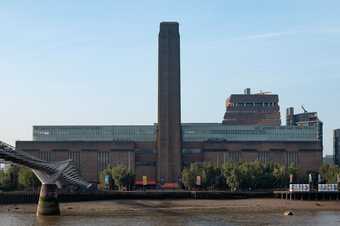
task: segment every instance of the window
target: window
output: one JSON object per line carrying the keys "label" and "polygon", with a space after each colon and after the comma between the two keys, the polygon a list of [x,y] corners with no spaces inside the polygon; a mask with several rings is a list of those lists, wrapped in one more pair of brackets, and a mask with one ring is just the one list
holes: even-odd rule
{"label": "window", "polygon": [[292,164],[295,165],[299,164],[298,163],[298,152],[296,151],[292,152],[287,152],[287,164],[288,166]]}
{"label": "window", "polygon": [[156,153],[155,150],[151,149],[138,149],[137,152],[139,154],[152,154]]}
{"label": "window", "polygon": [[55,161],[55,152],[51,151],[40,151],[39,153],[39,157],[41,160],[48,161],[48,162]]}
{"label": "window", "polygon": [[97,152],[97,167],[98,173],[101,173],[110,163],[111,157],[111,153],[109,152]]}
{"label": "window", "polygon": [[227,161],[234,162],[238,162],[240,158],[240,152],[238,151],[228,151],[230,152],[225,152],[224,154],[224,158],[225,162]]}
{"label": "window", "polygon": [[198,154],[202,152],[201,149],[183,149],[182,152],[184,154]]}
{"label": "window", "polygon": [[79,171],[80,167],[80,152],[78,151],[71,151],[69,152],[68,153],[68,158],[71,159],[72,159],[73,163]]}
{"label": "window", "polygon": [[270,153],[266,151],[261,151],[259,152],[258,153],[257,160],[263,162],[265,164],[269,163],[270,159]]}

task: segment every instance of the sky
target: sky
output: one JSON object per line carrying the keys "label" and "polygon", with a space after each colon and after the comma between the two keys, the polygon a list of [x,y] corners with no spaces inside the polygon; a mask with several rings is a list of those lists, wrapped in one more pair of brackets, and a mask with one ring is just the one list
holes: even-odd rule
{"label": "sky", "polygon": [[98,125],[153,124],[157,119],[157,40],[160,21],[176,21],[180,22],[181,46],[182,118],[182,122],[221,122],[225,111],[225,100],[231,93],[241,93],[249,86],[254,92],[269,91],[280,96],[281,120],[285,123],[285,109],[291,106],[301,113],[301,104],[309,111],[317,111],[324,124],[324,154],[332,154],[333,129],[340,128],[340,13],[340,1],[336,0],[244,0],[232,1],[224,0],[140,1],[34,0],[2,0],[0,4],[0,102],[0,140],[14,145],[16,140],[32,140],[32,125]]}

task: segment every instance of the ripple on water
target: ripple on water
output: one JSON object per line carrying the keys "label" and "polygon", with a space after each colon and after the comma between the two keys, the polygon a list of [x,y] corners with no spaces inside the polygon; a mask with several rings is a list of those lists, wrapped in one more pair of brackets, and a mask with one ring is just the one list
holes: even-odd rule
{"label": "ripple on water", "polygon": [[290,217],[285,216],[281,213],[247,213],[217,214],[197,215],[183,214],[175,216],[173,215],[154,216],[150,215],[142,216],[125,216],[121,217],[117,216],[107,217],[66,216],[56,217],[38,217],[28,214],[0,213],[0,226],[73,226],[77,225],[86,226],[109,226],[107,225],[116,226],[156,226],[160,225],[165,226],[229,226],[272,225],[279,226],[283,225],[308,226],[312,225],[319,226],[319,225],[336,226],[340,225],[340,212],[305,212],[301,211]]}

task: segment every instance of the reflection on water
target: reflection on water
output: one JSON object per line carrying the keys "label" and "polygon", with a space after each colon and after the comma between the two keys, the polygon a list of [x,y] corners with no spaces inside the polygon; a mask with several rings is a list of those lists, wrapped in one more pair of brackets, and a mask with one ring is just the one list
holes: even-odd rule
{"label": "reflection on water", "polygon": [[340,226],[340,212],[297,212],[296,216],[288,217],[278,213],[251,213],[241,214],[230,213],[222,214],[210,214],[206,215],[202,214],[189,215],[185,214],[176,216],[171,215],[157,216],[127,216],[119,217],[115,216],[109,217],[93,217],[73,216],[51,217],[37,217],[33,215],[5,213],[0,213],[0,226],[60,226],[68,225],[73,226],[77,225],[86,226],[105,226],[109,225],[116,226],[120,225],[129,226],[156,226],[160,225],[165,226],[236,226],[243,225],[247,226],[254,225],[274,225],[276,226],[285,225],[306,226],[315,225]]}

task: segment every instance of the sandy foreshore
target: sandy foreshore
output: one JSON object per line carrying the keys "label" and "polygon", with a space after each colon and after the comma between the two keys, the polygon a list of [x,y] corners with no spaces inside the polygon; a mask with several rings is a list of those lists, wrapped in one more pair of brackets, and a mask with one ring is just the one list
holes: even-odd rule
{"label": "sandy foreshore", "polygon": [[[62,203],[60,204],[62,215],[67,216],[97,216],[120,215],[139,215],[150,214],[154,215],[171,214],[187,214],[204,213],[217,213],[230,212],[235,213],[239,212],[246,213],[252,213],[277,212],[281,212],[289,210],[296,211],[340,211],[340,201],[327,201],[323,202],[315,201],[294,201],[275,199],[244,199],[240,200],[125,200],[103,201],[88,202],[68,203]],[[19,205],[0,205],[0,212],[25,213],[35,213],[37,205],[33,204],[21,204]]]}

